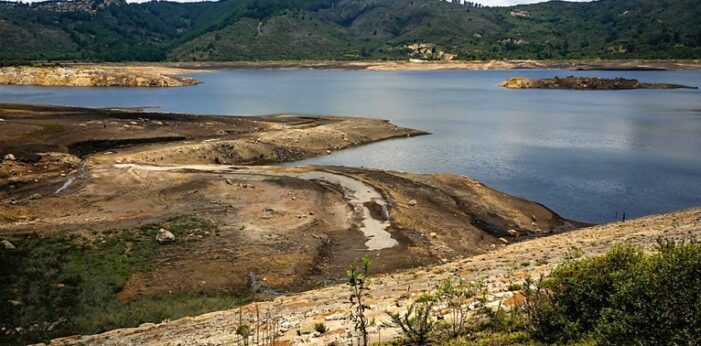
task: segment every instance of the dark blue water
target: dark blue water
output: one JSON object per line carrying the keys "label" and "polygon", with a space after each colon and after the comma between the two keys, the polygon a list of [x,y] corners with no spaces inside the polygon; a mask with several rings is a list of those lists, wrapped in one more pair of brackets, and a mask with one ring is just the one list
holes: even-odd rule
{"label": "dark blue water", "polygon": [[98,107],[156,106],[163,111],[218,114],[248,114],[293,113],[355,115],[389,119],[398,124],[432,132],[431,136],[388,141],[336,153],[303,163],[346,165],[423,172],[450,172],[474,177],[497,189],[541,202],[566,217],[593,222],[613,221],[617,212],[633,217],[701,205],[701,90],[570,91],[566,90],[509,90],[496,87],[499,82],[516,75],[543,77],[578,75],[637,78],[642,81],[680,83],[701,86],[701,71],[656,72],[548,71],[462,71],[406,72],[268,70],[234,70],[195,75],[205,83],[194,87],[164,89],[0,87],[0,102],[74,105]]}

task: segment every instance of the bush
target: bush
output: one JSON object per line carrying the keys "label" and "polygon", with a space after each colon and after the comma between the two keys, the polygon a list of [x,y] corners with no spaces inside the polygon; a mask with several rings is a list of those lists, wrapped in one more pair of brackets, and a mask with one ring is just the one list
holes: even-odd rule
{"label": "bush", "polygon": [[328,329],[325,325],[324,323],[315,323],[314,326],[314,330],[319,333],[322,334],[328,331]]}
{"label": "bush", "polygon": [[435,324],[431,314],[434,304],[432,297],[425,296],[412,303],[404,314],[387,312],[392,322],[391,325],[400,328],[404,337],[410,344],[417,345],[426,345],[434,328]]}
{"label": "bush", "polygon": [[501,304],[494,310],[485,306],[478,312],[478,316],[484,317],[478,327],[478,331],[488,331],[494,333],[511,333],[524,331],[526,322],[524,315],[520,309],[506,309]]}
{"label": "bush", "polygon": [[464,333],[468,314],[468,302],[479,293],[483,290],[482,284],[471,282],[467,282],[461,279],[457,280],[452,278],[448,278],[440,283],[436,291],[436,298],[441,305],[449,310],[449,318],[446,324],[450,336],[455,337]]}
{"label": "bush", "polygon": [[660,242],[660,252],[646,255],[640,248],[629,246],[616,247],[603,256],[589,259],[568,261],[554,270],[547,283],[542,280],[537,283],[528,282],[525,290],[527,302],[524,308],[530,322],[532,336],[543,341],[562,343],[592,338],[602,344],[701,344],[701,338],[701,256],[701,244],[676,244],[669,242]]}
{"label": "bush", "polygon": [[362,259],[355,261],[351,267],[347,270],[346,274],[351,293],[349,301],[351,306],[351,311],[350,316],[354,324],[355,330],[360,333],[360,341],[362,346],[367,346],[369,342],[368,335],[368,329],[369,321],[364,312],[370,308],[366,303],[366,298],[370,298],[369,287],[372,283],[369,274],[371,262],[366,254]]}

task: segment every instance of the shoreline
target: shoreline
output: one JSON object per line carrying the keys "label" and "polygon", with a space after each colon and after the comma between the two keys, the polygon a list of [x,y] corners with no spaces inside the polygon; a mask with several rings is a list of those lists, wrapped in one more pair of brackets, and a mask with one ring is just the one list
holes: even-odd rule
{"label": "shoreline", "polygon": [[479,61],[429,61],[421,62],[399,61],[258,61],[243,61],[219,62],[215,61],[201,62],[167,62],[126,64],[120,63],[111,63],[104,66],[142,66],[157,69],[168,69],[204,71],[232,69],[299,69],[322,70],[360,70],[383,71],[422,71],[445,70],[463,70],[470,71],[493,70],[546,69],[609,71],[658,71],[697,70],[701,69],[701,59],[692,60],[501,60]]}
{"label": "shoreline", "polygon": [[427,61],[423,62],[409,61],[287,61],[175,62],[133,63],[72,63],[32,64],[17,66],[0,67],[0,85],[24,85],[58,87],[180,87],[199,85],[199,80],[184,75],[195,73],[205,73],[217,70],[332,70],[363,71],[446,71],[543,70],[556,69],[576,71],[664,71],[701,70],[701,60],[546,60],[542,61],[530,60],[492,60],[488,61]]}

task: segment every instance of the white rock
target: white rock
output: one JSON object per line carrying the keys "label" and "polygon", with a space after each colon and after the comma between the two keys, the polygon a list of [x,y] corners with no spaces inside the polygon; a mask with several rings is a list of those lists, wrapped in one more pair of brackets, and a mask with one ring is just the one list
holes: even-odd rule
{"label": "white rock", "polygon": [[513,229],[509,229],[507,232],[508,235],[515,238],[519,238],[520,234],[519,232]]}
{"label": "white rock", "polygon": [[413,200],[411,200],[408,202],[409,206],[413,206],[412,207],[417,205],[418,204],[417,201],[412,199]]}
{"label": "white rock", "polygon": [[161,244],[170,243],[175,241],[175,237],[174,234],[167,230],[163,228],[161,228],[158,232],[156,236],[156,240]]}
{"label": "white rock", "polygon": [[12,243],[7,240],[2,240],[0,243],[4,248],[5,249],[9,250],[17,248],[12,244]]}
{"label": "white rock", "polygon": [[17,160],[16,159],[16,158],[13,154],[9,153],[4,156],[4,160],[11,161]]}

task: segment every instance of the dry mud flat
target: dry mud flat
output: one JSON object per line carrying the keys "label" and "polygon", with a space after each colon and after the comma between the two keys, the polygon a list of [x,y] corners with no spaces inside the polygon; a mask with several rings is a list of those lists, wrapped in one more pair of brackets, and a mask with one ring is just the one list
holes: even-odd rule
{"label": "dry mud flat", "polygon": [[389,272],[481,253],[513,241],[570,230],[582,225],[565,220],[541,205],[496,191],[474,180],[451,175],[427,175],[338,167],[278,167],[259,164],[297,160],[379,140],[425,134],[419,131],[402,128],[382,120],[358,118],[281,116],[261,117],[217,117],[76,108],[0,105],[0,155],[12,154],[16,160],[4,160],[0,166],[0,232],[41,234],[64,230],[83,234],[90,239],[97,232],[164,223],[177,218],[194,217],[216,226],[208,235],[194,232],[186,237],[198,237],[186,253],[163,250],[153,263],[154,270],[133,275],[119,294],[125,300],[167,292],[214,291],[236,288],[253,290],[263,295],[307,289],[339,280],[352,260],[368,253],[374,255],[377,272]]}

